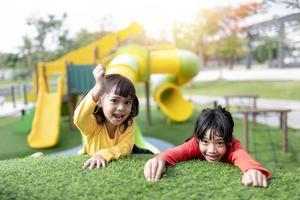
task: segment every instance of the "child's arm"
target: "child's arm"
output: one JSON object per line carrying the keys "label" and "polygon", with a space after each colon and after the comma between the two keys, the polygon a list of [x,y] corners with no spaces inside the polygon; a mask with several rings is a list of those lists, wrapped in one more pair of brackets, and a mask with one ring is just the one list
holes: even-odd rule
{"label": "child's arm", "polygon": [[87,135],[95,130],[97,123],[95,118],[92,114],[96,105],[105,89],[106,85],[105,76],[104,78],[105,72],[105,68],[103,65],[99,65],[93,70],[93,74],[95,81],[95,85],[91,90],[80,103],[75,110],[73,120],[74,118],[74,124],[80,129],[82,134]]}
{"label": "child's arm", "polygon": [[156,158],[166,160],[166,164],[173,166],[177,163],[182,161],[191,159],[196,157],[200,157],[198,156],[201,155],[199,148],[199,146],[196,138],[194,136],[192,139],[178,146],[161,153],[156,156]]}
{"label": "child's arm", "polygon": [[93,100],[96,102],[98,102],[100,98],[103,94],[105,90],[107,83],[106,84],[105,73],[105,66],[100,64],[93,70],[93,75],[95,80],[95,84],[92,90]]}
{"label": "child's arm", "polygon": [[192,139],[185,143],[181,145],[161,153],[155,157],[147,161],[144,167],[144,174],[145,178],[149,181],[157,181],[166,170],[166,165],[170,165],[173,166],[178,162],[194,158],[200,155],[199,147],[196,138],[192,138]]}
{"label": "child's arm", "polygon": [[107,163],[114,159],[118,159],[121,157],[129,155],[131,153],[134,143],[134,129],[135,131],[134,125],[130,125],[126,130],[123,134],[124,134],[124,138],[116,145],[115,146],[110,148],[102,149],[96,153],[89,159],[84,163],[83,168],[88,168],[90,169],[102,167],[106,167]]}
{"label": "child's arm", "polygon": [[83,134],[87,136],[88,135],[93,132],[98,125],[96,119],[93,115],[94,107],[95,109],[96,104],[93,100],[93,99],[92,95],[91,90],[84,98],[80,103],[75,110],[73,118],[74,125],[75,124],[81,132]]}
{"label": "child's arm", "polygon": [[126,131],[123,133],[121,134],[125,136],[115,145],[116,146],[110,148],[102,149],[95,154],[97,154],[101,155],[106,161],[106,162],[110,162],[112,160],[116,160],[122,157],[129,155],[131,152],[134,144],[135,138],[135,129],[134,122],[132,125],[127,127]]}
{"label": "child's arm", "polygon": [[235,139],[234,139],[232,145],[229,150],[228,155],[227,162],[231,163],[239,168],[240,168],[243,173],[242,183],[245,185],[261,186],[266,187],[267,185],[267,181],[271,176],[270,172],[266,169],[259,163],[252,158],[241,146],[239,140]]}

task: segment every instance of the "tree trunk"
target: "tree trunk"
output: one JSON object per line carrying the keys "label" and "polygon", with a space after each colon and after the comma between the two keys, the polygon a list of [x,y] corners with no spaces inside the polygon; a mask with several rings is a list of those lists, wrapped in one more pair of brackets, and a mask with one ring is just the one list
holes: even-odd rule
{"label": "tree trunk", "polygon": [[233,70],[234,66],[234,60],[235,62],[234,57],[231,57],[229,60],[229,69],[232,70]]}

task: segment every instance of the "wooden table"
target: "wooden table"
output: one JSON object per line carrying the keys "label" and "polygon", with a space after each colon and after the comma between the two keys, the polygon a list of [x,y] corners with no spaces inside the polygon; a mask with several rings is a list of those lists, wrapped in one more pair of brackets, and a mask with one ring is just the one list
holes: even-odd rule
{"label": "wooden table", "polygon": [[274,113],[279,113],[280,119],[279,117],[280,123],[280,127],[282,130],[282,151],[285,153],[289,152],[288,151],[288,128],[287,124],[288,118],[288,112],[292,111],[288,109],[273,108],[275,109],[259,109],[257,108],[255,109],[242,110],[240,111],[243,115],[244,123],[244,139],[245,147],[248,152],[249,148],[249,122],[248,118],[249,114],[255,115],[259,114]]}
{"label": "wooden table", "polygon": [[[252,109],[256,109],[257,107],[257,100],[259,96],[257,95],[241,94],[239,95],[226,95],[224,96],[225,100],[225,104],[226,110],[228,110],[229,112],[230,106],[230,99],[237,99],[235,98],[242,99],[252,99],[253,101],[252,105],[250,105],[248,106]],[[256,123],[256,113],[252,113],[253,117],[253,127],[255,127]],[[246,108],[241,107],[240,111],[242,109],[248,109]]]}

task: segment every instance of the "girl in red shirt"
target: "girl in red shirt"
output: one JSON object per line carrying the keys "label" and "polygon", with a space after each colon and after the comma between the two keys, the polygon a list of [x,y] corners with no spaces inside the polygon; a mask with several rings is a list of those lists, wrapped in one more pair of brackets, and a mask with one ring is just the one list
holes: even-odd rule
{"label": "girl in red shirt", "polygon": [[240,141],[233,137],[233,133],[234,123],[231,114],[220,106],[215,109],[204,109],[200,114],[197,120],[193,136],[185,143],[174,148],[161,153],[155,157],[147,161],[144,167],[144,174],[146,179],[152,182],[157,181],[166,170],[167,165],[173,166],[178,162],[191,159],[196,158],[210,162],[223,162],[230,163],[238,167],[243,173],[242,184],[249,186],[267,187],[267,181],[272,175],[259,163],[252,158],[240,145]]}

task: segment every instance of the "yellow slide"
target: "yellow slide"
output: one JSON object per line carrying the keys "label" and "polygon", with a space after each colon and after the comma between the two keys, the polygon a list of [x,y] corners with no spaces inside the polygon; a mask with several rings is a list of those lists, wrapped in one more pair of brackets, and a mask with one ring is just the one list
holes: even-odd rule
{"label": "yellow slide", "polygon": [[43,78],[39,78],[39,91],[37,103],[31,131],[28,137],[28,144],[33,148],[41,148],[54,146],[58,141],[59,137],[60,125],[61,109],[63,92],[64,84],[64,77],[60,76],[58,79],[58,87],[56,92],[52,93],[47,91],[45,82]]}

